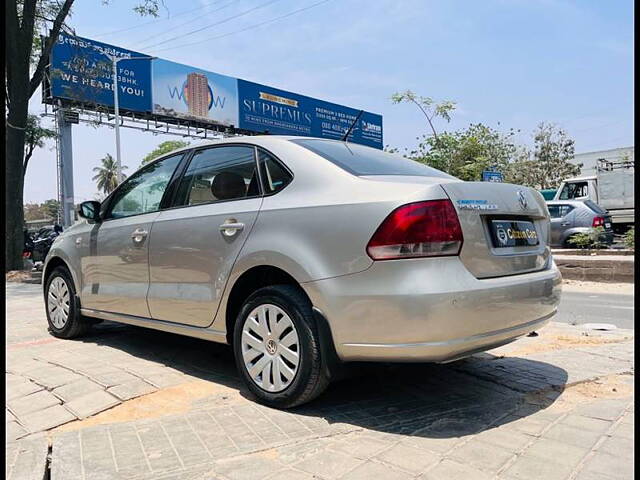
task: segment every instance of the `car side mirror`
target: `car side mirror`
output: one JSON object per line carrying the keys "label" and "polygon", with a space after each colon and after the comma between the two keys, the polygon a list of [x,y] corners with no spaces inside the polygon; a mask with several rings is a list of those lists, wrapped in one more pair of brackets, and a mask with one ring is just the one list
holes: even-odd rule
{"label": "car side mirror", "polygon": [[83,218],[87,219],[90,223],[99,222],[100,220],[100,202],[94,201],[85,201],[80,204],[78,211],[78,215]]}

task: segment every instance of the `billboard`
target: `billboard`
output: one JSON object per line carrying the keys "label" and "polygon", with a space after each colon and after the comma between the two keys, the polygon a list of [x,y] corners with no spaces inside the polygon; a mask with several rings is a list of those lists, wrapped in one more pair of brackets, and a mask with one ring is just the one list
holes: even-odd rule
{"label": "billboard", "polygon": [[120,108],[135,113],[143,113],[168,118],[191,120],[230,127],[246,132],[309,136],[336,139],[341,139],[353,122],[358,119],[349,136],[349,141],[383,149],[382,115],[363,111],[359,118],[360,110],[181,64],[162,59],[138,59],[148,55],[83,38],[61,34],[52,51],[49,71],[50,99],[66,99],[90,105],[113,107],[112,57],[123,58],[117,65]]}

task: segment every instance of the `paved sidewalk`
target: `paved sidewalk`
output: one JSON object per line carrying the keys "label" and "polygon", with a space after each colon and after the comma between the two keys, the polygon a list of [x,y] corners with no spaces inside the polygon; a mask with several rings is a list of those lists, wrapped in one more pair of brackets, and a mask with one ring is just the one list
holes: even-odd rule
{"label": "paved sidewalk", "polygon": [[7,286],[7,479],[42,479],[46,470],[52,479],[312,479],[540,479],[630,479],[633,475],[633,331],[596,332],[561,324],[551,324],[536,337],[528,337],[498,349],[447,365],[379,365],[363,367],[346,380],[333,384],[319,400],[289,412],[276,411],[253,403],[237,378],[230,349],[208,342],[104,322],[83,340],[63,341],[47,334],[40,285],[11,284]]}

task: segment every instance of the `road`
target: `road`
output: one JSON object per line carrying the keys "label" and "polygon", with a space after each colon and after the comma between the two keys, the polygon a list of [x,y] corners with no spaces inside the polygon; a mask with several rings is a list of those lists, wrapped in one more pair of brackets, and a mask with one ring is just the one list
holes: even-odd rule
{"label": "road", "polygon": [[595,323],[605,323],[614,324],[619,328],[634,329],[634,296],[630,294],[617,294],[588,292],[563,291],[561,303],[557,314],[552,321],[574,324]]}

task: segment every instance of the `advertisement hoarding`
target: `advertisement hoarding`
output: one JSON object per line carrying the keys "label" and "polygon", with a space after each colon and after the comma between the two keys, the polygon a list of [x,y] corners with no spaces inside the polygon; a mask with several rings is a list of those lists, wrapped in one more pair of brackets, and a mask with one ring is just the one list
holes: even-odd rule
{"label": "advertisement hoarding", "polygon": [[[161,59],[133,59],[118,61],[119,107],[124,110],[155,115],[164,118],[188,119],[236,128],[241,131],[274,134],[312,136],[340,140],[359,114],[359,110],[236,78]],[[61,34],[52,51],[49,71],[50,97],[46,100],[59,99],[72,100],[87,105],[113,107],[112,57],[143,57],[148,55],[83,38]],[[383,149],[381,115],[363,112],[351,132],[349,141]]]}
{"label": "advertisement hoarding", "polygon": [[[61,34],[52,51],[49,73],[52,97],[105,106],[113,106],[113,84],[112,57],[121,58],[147,56],[140,53],[91,40]],[[127,60],[118,62],[119,105],[123,109],[139,112],[151,112],[152,101],[151,82],[151,60]]]}

